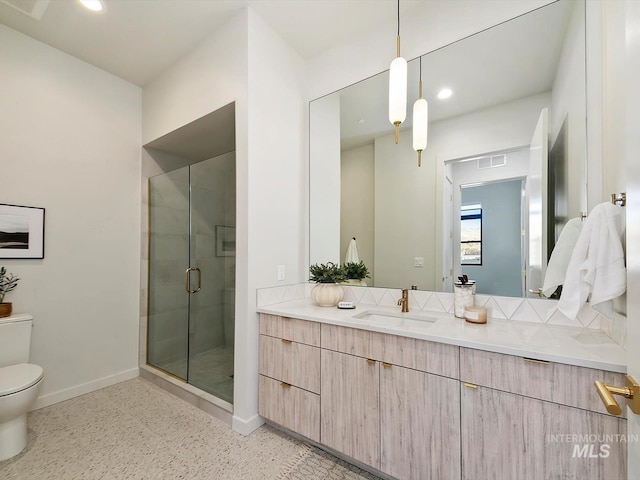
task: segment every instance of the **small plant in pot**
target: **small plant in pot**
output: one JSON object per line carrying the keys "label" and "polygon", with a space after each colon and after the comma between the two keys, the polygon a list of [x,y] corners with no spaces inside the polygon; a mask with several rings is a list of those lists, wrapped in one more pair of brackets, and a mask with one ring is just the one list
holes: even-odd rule
{"label": "small plant in pot", "polygon": [[6,294],[14,290],[17,286],[20,279],[12,274],[7,274],[5,267],[0,267],[0,317],[6,317],[11,315],[12,311],[12,303],[9,302],[5,303],[4,298]]}
{"label": "small plant in pot", "polygon": [[343,269],[345,273],[347,280],[344,282],[351,285],[362,286],[367,286],[364,280],[366,278],[370,278],[370,273],[363,261],[358,262],[348,262],[343,265]]}
{"label": "small plant in pot", "polygon": [[309,269],[310,275],[310,281],[317,283],[312,290],[311,297],[316,304],[320,306],[334,306],[341,301],[344,295],[344,289],[338,284],[346,280],[346,276],[342,267],[332,262],[328,262],[325,264],[317,264],[311,265]]}

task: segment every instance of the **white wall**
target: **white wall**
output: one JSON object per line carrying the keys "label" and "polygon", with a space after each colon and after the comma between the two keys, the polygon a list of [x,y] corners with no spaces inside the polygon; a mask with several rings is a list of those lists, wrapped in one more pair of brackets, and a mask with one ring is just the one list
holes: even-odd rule
{"label": "white wall", "polygon": [[246,373],[236,385],[234,408],[234,428],[241,432],[251,429],[257,417],[258,397],[258,335],[256,307],[256,289],[277,285],[277,265],[284,265],[286,269],[285,283],[298,283],[305,280],[303,276],[306,245],[302,228],[306,211],[304,201],[304,134],[303,61],[256,13],[249,9],[248,21],[249,25],[249,88],[248,171],[245,179],[248,190],[248,209],[247,216],[249,229],[247,299],[247,319],[245,325],[236,326],[236,368],[241,367]]}
{"label": "white wall", "polygon": [[541,110],[549,106],[550,100],[549,92],[527,97],[470,113],[466,115],[450,118],[430,125],[429,137],[429,148],[422,154],[430,162],[442,162],[512,149],[516,147],[529,146]]}
{"label": "white wall", "polygon": [[29,312],[35,316],[31,360],[45,369],[45,379],[37,408],[137,375],[139,289],[140,221],[136,206],[140,201],[140,180],[141,93],[138,87],[12,30],[0,25],[0,114],[2,178],[1,203],[46,207],[45,256],[44,260],[0,260],[0,264],[23,279],[18,288],[7,298],[18,312]]}
{"label": "white wall", "polygon": [[303,280],[304,247],[302,226],[305,222],[303,205],[304,109],[301,87],[302,60],[251,9],[245,9],[183,60],[143,90],[143,142],[148,142],[231,102],[236,101],[236,174],[237,200],[235,369],[234,376],[234,429],[246,434],[259,426],[257,387],[258,322],[255,310],[256,288],[277,285],[277,265],[284,265],[287,273],[285,283],[297,283]]}
{"label": "white wall", "polygon": [[309,197],[310,238],[314,240],[309,242],[309,265],[331,261],[335,263],[340,263],[340,228],[340,201],[341,179],[340,175],[341,163],[340,140],[340,97],[336,95],[330,95],[313,102],[309,107],[309,113],[310,123],[315,126],[310,134]]}
{"label": "white wall", "polygon": [[[417,168],[417,154],[412,147],[411,133],[403,131],[400,136],[399,144],[395,145],[394,134],[375,138],[375,268],[376,286],[397,287],[408,288],[412,285],[417,285],[420,290],[434,290],[435,244],[435,198],[436,172],[434,163],[423,162],[422,167]],[[414,267],[414,257],[424,258],[423,267]]]}
{"label": "white wall", "polygon": [[[617,94],[624,96],[626,107],[624,113],[626,120],[624,126],[625,151],[624,156],[626,180],[625,188],[629,196],[627,207],[627,227],[628,317],[633,320],[628,322],[627,345],[636,346],[640,340],[640,323],[636,321],[640,313],[640,166],[637,155],[640,150],[640,92],[637,87],[640,82],[640,63],[636,61],[640,56],[640,4],[634,0],[625,0],[625,28],[627,32],[624,49],[617,53],[626,59],[627,68],[624,74],[625,86]],[[628,479],[640,478],[640,443],[630,442],[628,448]],[[640,375],[640,349],[632,347],[627,349],[628,373],[637,379]],[[640,416],[628,413],[628,434],[632,436],[640,435]]]}
{"label": "white wall", "polygon": [[587,177],[586,132],[586,104],[585,59],[586,52],[585,39],[585,4],[581,2],[575,2],[564,41],[558,70],[553,83],[551,105],[549,111],[549,136],[551,149],[565,118],[567,122],[567,132],[566,147],[568,152],[567,167],[570,176],[567,186],[567,214],[569,218],[576,217],[582,212],[588,211],[587,202],[587,190],[584,185]]}
{"label": "white wall", "polygon": [[624,92],[625,72],[628,67],[628,59],[620,53],[625,51],[625,6],[623,2],[603,2],[602,8],[604,31],[604,37],[603,60],[604,64],[603,87],[603,94],[606,107],[603,111],[603,122],[604,136],[603,140],[604,162],[601,179],[602,187],[602,197],[599,201],[609,201],[611,193],[625,192],[626,179],[624,159],[625,147],[625,107],[626,97],[619,92]]}
{"label": "white wall", "polygon": [[370,272],[370,277],[364,280],[369,285],[375,285],[374,238],[374,146],[370,144],[341,152],[341,168],[340,177],[341,181],[340,210],[340,263],[343,263],[351,239],[355,236],[360,260],[364,262]]}

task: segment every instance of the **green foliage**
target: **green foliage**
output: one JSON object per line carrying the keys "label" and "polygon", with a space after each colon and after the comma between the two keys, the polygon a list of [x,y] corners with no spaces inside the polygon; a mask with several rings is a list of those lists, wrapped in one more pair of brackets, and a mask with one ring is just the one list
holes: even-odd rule
{"label": "green foliage", "polygon": [[5,267],[0,267],[0,303],[3,303],[5,295],[10,292],[16,288],[20,279],[11,273],[7,275]]}
{"label": "green foliage", "polygon": [[340,283],[347,279],[343,268],[333,262],[329,262],[326,264],[317,264],[311,265],[309,269],[310,275],[310,281],[318,283]]}
{"label": "green foliage", "polygon": [[365,278],[370,278],[369,271],[362,260],[358,263],[352,262],[345,263],[343,266],[347,279],[363,280]]}

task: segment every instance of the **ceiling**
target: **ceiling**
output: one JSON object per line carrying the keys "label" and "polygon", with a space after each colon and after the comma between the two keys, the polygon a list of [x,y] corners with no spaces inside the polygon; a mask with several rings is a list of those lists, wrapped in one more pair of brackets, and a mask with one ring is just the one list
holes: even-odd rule
{"label": "ceiling", "polygon": [[[558,69],[563,45],[573,5],[569,0],[554,3],[423,56],[422,63],[423,97],[429,102],[429,123],[465,114],[518,99],[550,91]],[[341,110],[341,149],[348,149],[367,144],[380,135],[393,133],[393,129],[388,119],[388,72],[384,72],[339,91]],[[408,84],[407,117],[402,126],[403,130],[411,128],[413,104],[418,99],[419,67],[418,59],[414,59],[408,65]],[[450,87],[454,93],[448,100],[440,100],[435,96],[442,87]]]}
{"label": "ceiling", "polygon": [[[0,23],[107,71],[140,86],[146,85],[175,63],[243,8],[251,7],[305,59],[311,58],[326,50],[349,41],[382,25],[395,25],[397,4],[395,0],[103,0],[106,9],[99,13],[91,12],[80,5],[77,0],[0,0]],[[402,0],[400,11],[404,12],[423,4],[426,0]],[[43,11],[40,20],[28,15],[10,5],[29,11],[40,6]]]}

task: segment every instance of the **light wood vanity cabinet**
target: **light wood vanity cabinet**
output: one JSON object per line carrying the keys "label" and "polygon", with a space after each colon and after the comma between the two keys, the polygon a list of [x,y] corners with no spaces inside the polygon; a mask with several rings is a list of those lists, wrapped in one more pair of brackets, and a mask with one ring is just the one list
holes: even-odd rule
{"label": "light wood vanity cabinet", "polygon": [[321,418],[321,443],[366,464],[380,469],[380,423],[379,402],[380,398],[379,377],[380,367],[378,362],[361,357],[322,349]]}
{"label": "light wood vanity cabinet", "polygon": [[[460,379],[464,382],[468,382],[496,389],[601,413],[608,414],[594,387],[594,381],[600,380],[609,385],[625,385],[625,378],[623,374],[559,363],[543,361],[467,348],[460,348]],[[623,409],[623,416],[627,413]]]}
{"label": "light wood vanity cabinet", "polygon": [[623,375],[599,370],[549,362],[533,361],[520,357],[462,348],[460,354],[462,457],[462,479],[518,478],[524,480],[577,478],[582,479],[626,479],[626,443],[615,440],[626,433],[626,419],[607,414],[593,386],[595,380],[602,379],[608,383],[624,385]]}
{"label": "light wood vanity cabinet", "polygon": [[315,441],[320,441],[320,327],[319,323],[262,314],[260,318],[259,361],[259,414],[289,429]]}
{"label": "light wood vanity cabinet", "polygon": [[[596,379],[615,385],[624,385],[623,374],[556,363],[528,361],[524,358],[357,329],[262,314],[260,324],[260,414],[276,423],[400,480],[445,479],[611,479],[626,478],[626,442],[608,441],[603,435],[618,439],[626,433],[626,419],[607,414],[592,385]],[[595,443],[589,435],[599,436]]]}
{"label": "light wood vanity cabinet", "polygon": [[398,479],[459,479],[461,455],[460,448],[460,397],[459,384],[457,380],[393,365],[380,364],[380,413],[381,445],[380,470]]}
{"label": "light wood vanity cabinet", "polygon": [[322,365],[321,402],[321,443],[401,480],[438,479],[460,479],[460,431],[459,416],[458,347],[404,337],[323,324],[321,328]]}

